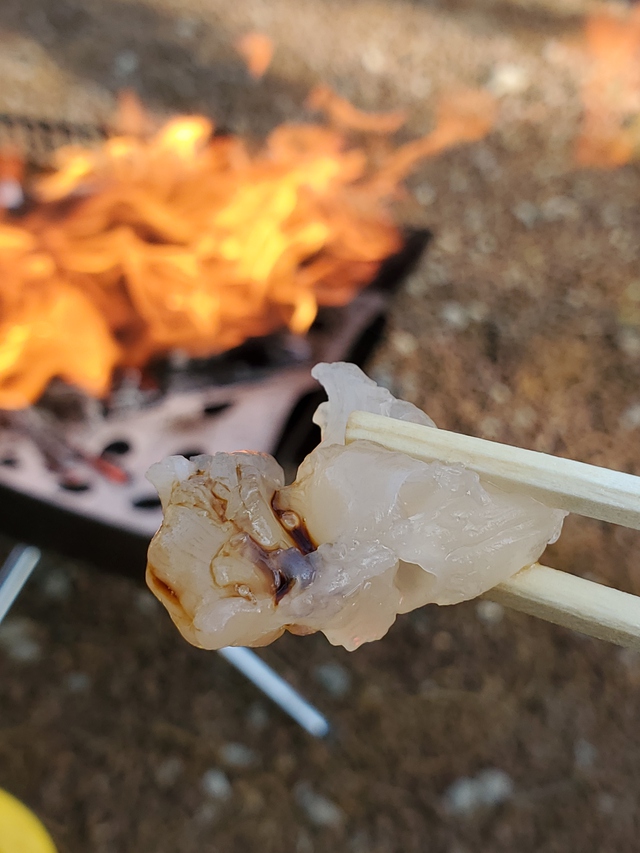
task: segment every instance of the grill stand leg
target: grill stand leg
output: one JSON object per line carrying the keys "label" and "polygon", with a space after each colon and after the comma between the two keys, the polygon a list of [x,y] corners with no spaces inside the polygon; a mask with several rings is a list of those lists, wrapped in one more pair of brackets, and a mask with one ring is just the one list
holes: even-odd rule
{"label": "grill stand leg", "polygon": [[28,580],[39,561],[41,556],[40,550],[33,546],[17,545],[12,550],[0,570],[0,623],[1,623]]}
{"label": "grill stand leg", "polygon": [[220,650],[219,654],[247,678],[286,713],[311,735],[321,738],[326,736],[330,730],[329,722],[319,711],[308,702],[256,654],[247,648],[235,647],[228,647]]}

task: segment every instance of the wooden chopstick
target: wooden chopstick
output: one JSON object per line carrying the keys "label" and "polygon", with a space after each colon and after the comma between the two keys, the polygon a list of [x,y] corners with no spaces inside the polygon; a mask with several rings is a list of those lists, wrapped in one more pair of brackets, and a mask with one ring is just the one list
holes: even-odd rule
{"label": "wooden chopstick", "polygon": [[640,650],[640,597],[555,569],[537,563],[522,570],[508,580],[485,593],[482,597],[510,608],[615,644]]}
{"label": "wooden chopstick", "polygon": [[[422,460],[464,465],[507,491],[526,493],[551,506],[586,516],[640,530],[640,477],[541,453],[356,410],[347,423],[346,442],[365,439]],[[535,563],[482,596],[512,608],[616,644],[640,649],[640,597]]]}
{"label": "wooden chopstick", "polygon": [[640,530],[640,477],[538,452],[369,413],[357,411],[351,414],[347,428],[347,442],[362,438],[374,441],[386,447],[426,461],[438,460],[450,464],[461,464],[484,476],[493,483],[510,491],[522,491],[550,506],[585,516]]}

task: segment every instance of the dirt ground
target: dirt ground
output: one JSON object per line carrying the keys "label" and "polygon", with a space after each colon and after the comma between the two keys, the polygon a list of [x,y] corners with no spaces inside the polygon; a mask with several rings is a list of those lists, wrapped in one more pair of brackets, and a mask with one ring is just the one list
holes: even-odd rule
{"label": "dirt ground", "polygon": [[[638,850],[637,784],[640,779],[640,656],[484,603],[426,609],[401,618],[384,640],[349,654],[318,637],[284,638],[260,654],[329,716],[335,732],[326,742],[312,739],[263,699],[217,655],[194,650],[182,641],[164,613],[143,587],[49,553],[0,632],[0,784],[36,809],[64,853],[198,853],[244,851],[312,853],[557,853]],[[406,106],[412,116],[407,136],[429,130],[436,96],[457,84],[489,87],[501,103],[498,124],[484,141],[456,148],[423,165],[412,179],[403,215],[434,229],[433,246],[396,301],[386,341],[371,364],[372,374],[426,410],[442,426],[640,474],[640,244],[640,170],[634,164],[611,170],[578,168],[572,151],[580,119],[578,44],[588,3],[503,0],[359,0],[355,2],[226,0],[58,0],[4,0],[0,6],[0,110],[89,122],[108,116],[116,89],[132,85],[155,110],[206,110],[234,129],[259,134],[285,118],[300,118],[308,85],[322,79],[364,108]],[[572,518],[546,562],[640,594],[635,532]],[[229,44],[248,28],[268,32],[278,44],[273,68],[261,83],[251,82]]]}

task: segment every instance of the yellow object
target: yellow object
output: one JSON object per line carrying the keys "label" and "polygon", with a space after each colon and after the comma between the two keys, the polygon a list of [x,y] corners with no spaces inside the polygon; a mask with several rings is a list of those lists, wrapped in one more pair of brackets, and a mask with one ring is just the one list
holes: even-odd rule
{"label": "yellow object", "polygon": [[0,853],[57,853],[54,845],[49,835],[39,820],[19,801],[7,792],[0,790]]}

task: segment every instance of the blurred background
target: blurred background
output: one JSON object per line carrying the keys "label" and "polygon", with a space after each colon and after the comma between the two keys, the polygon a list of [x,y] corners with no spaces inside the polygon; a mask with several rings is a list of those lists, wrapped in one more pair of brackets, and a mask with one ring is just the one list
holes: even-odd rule
{"label": "blurred background", "polygon": [[[416,166],[394,208],[398,223],[432,230],[433,242],[392,302],[386,333],[367,367],[373,377],[426,410],[442,427],[640,474],[640,285],[639,270],[640,20],[635,6],[574,0],[297,0],[4,0],[0,6],[0,113],[98,128],[113,119],[118,91],[132,89],[155,116],[201,112],[229,131],[259,140],[280,123],[308,119],[307,94],[323,83],[364,112],[407,111],[398,145],[441,128],[442,108],[463,88],[486,104],[487,126],[475,139],[464,128]],[[400,618],[385,639],[349,654],[318,637],[285,637],[259,654],[328,716],[334,731],[325,741],[308,736],[217,656],[187,646],[141,580],[124,579],[49,551],[0,630],[0,785],[25,801],[43,819],[61,853],[196,853],[240,850],[360,853],[474,853],[636,850],[640,656],[483,602],[420,610]],[[572,517],[546,563],[639,594],[636,532]],[[249,73],[238,40],[250,32],[268,36],[274,56],[262,76]]]}

